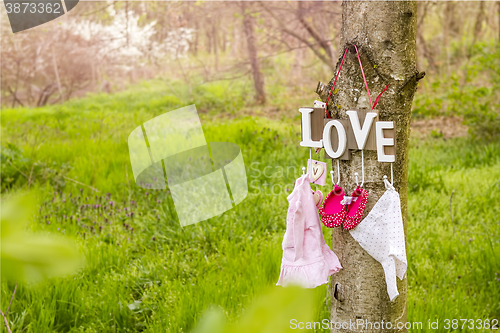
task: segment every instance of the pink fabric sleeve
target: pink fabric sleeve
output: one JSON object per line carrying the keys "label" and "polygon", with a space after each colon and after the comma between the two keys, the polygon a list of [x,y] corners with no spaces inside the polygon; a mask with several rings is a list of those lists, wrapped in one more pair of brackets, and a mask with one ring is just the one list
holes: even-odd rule
{"label": "pink fabric sleeve", "polygon": [[293,218],[293,234],[294,240],[295,256],[294,261],[300,260],[303,256],[304,228],[305,230],[305,218],[301,201],[297,199],[295,212]]}

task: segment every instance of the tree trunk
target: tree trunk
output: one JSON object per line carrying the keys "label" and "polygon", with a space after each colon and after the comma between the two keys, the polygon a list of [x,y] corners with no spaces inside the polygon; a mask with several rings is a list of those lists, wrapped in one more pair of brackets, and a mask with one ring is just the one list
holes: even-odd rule
{"label": "tree trunk", "polygon": [[[416,70],[416,23],[417,5],[415,1],[387,1],[371,2],[349,1],[344,0],[343,5],[340,60],[346,48],[350,50],[347,55],[335,88],[338,92],[332,95],[329,106],[334,118],[347,119],[346,110],[370,108],[368,98],[358,60],[352,44],[358,48],[373,101],[388,83],[390,87],[382,96],[376,107],[379,112],[379,121],[394,121],[396,130],[396,160],[394,164],[394,186],[400,195],[405,234],[407,217],[408,141],[410,130],[411,107],[418,80],[424,76]],[[343,267],[340,272],[332,276],[331,287],[331,319],[333,323],[348,323],[361,320],[373,323],[390,322],[394,328],[375,329],[365,328],[333,328],[331,332],[406,332],[405,328],[397,329],[397,323],[406,324],[406,277],[398,282],[399,295],[392,303],[389,299],[384,274],[381,264],[370,256],[352,237],[349,232],[340,228],[333,228],[333,250],[338,256]],[[383,182],[383,175],[391,176],[390,164],[377,162],[377,152],[364,150],[365,178],[364,188],[370,193],[363,218],[367,215],[386,189]],[[358,172],[361,180],[361,151],[352,151],[350,160],[340,161],[341,175],[341,184],[349,195],[355,188],[354,172]],[[319,83],[317,91],[323,101],[326,101],[333,79],[328,86]]]}
{"label": "tree trunk", "polygon": [[223,54],[225,54],[227,45],[227,32],[226,28],[222,28],[221,30],[222,34],[222,38],[220,40],[220,47]]}
{"label": "tree trunk", "polygon": [[200,32],[199,29],[199,25],[198,20],[196,20],[195,25],[195,36],[193,48],[193,53],[195,57],[198,55],[198,51],[199,37]]}
{"label": "tree trunk", "polygon": [[498,18],[498,41],[500,44],[500,1],[498,2],[497,2]]}
{"label": "tree trunk", "polygon": [[214,18],[212,21],[212,36],[213,46],[215,57],[215,63],[214,68],[215,66],[215,71],[218,71],[219,54],[218,53],[218,39],[215,20]]}
{"label": "tree trunk", "polygon": [[61,96],[63,95],[61,84],[60,80],[59,73],[56,60],[55,57],[53,49],[52,52],[52,60],[55,74],[56,78],[56,82],[58,87],[58,90]]}
{"label": "tree trunk", "polygon": [[424,22],[428,7],[430,3],[428,2],[418,2],[417,9],[418,14],[417,31],[417,40],[419,45],[421,49],[421,52],[417,52],[417,63],[419,64],[419,68],[424,68],[423,64],[421,60],[422,56],[426,58],[429,66],[435,74],[438,72],[438,68],[434,59],[433,50],[429,48],[423,34],[424,30]]}
{"label": "tree trunk", "polygon": [[449,77],[450,74],[450,55],[449,44],[452,39],[460,34],[460,25],[464,22],[457,20],[456,15],[456,9],[457,7],[455,1],[446,1],[443,16],[443,25],[444,23],[443,32],[443,40],[444,54],[445,58],[444,60],[446,67],[446,72]]}
{"label": "tree trunk", "polygon": [[211,31],[212,33],[211,29],[206,29],[207,45],[207,53],[210,54],[212,53],[212,44],[213,46]]}
{"label": "tree trunk", "polygon": [[479,8],[474,27],[474,34],[469,53],[467,56],[470,57],[471,52],[474,45],[481,34],[483,22],[486,19],[484,11],[484,1],[480,1],[478,5],[479,5]]}
{"label": "tree trunk", "polygon": [[16,74],[15,87],[13,92],[12,93],[13,97],[12,108],[14,108],[16,102],[20,102],[17,96],[18,89],[19,83],[20,70],[21,66],[20,61],[17,61],[17,69]]}
{"label": "tree trunk", "polygon": [[483,21],[485,20],[484,5],[485,2],[484,1],[480,1],[479,4],[479,8],[478,13],[476,19],[474,31],[474,36],[475,38],[479,37],[480,32],[481,33]]}
{"label": "tree trunk", "polygon": [[296,42],[297,46],[297,48],[294,52],[295,55],[294,68],[293,72],[295,80],[299,81],[300,80],[302,79],[302,67],[304,56],[304,48],[301,48],[302,44],[301,42],[297,40]]}
{"label": "tree trunk", "polygon": [[255,38],[254,33],[253,18],[247,10],[245,1],[241,1],[241,8],[243,16],[243,27],[247,42],[248,55],[249,57],[254,84],[256,92],[256,102],[259,104],[265,104],[266,100],[265,92],[264,87],[264,79],[263,75],[260,70],[260,66],[257,55],[257,50]]}

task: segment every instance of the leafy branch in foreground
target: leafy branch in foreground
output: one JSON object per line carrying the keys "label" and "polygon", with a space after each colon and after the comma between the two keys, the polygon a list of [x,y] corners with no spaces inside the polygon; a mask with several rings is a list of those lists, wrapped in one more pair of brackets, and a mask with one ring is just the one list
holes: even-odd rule
{"label": "leafy branch in foreground", "polygon": [[206,311],[202,316],[196,327],[191,333],[227,333],[231,332],[250,333],[282,333],[294,331],[294,324],[301,323],[311,323],[317,310],[317,306],[320,302],[317,290],[309,289],[305,289],[298,287],[289,287],[285,288],[277,287],[269,293],[263,296],[252,303],[237,323],[233,324],[227,324],[223,313],[218,308],[213,308]]}
{"label": "leafy branch in foreground", "polygon": [[[10,199],[1,204],[1,246],[0,263],[2,268],[1,277],[6,280],[34,283],[44,278],[66,275],[72,273],[81,266],[81,258],[74,244],[70,243],[66,238],[38,233],[30,233],[25,230],[25,226],[34,215],[35,209],[35,201],[32,196],[24,194]],[[17,288],[17,282],[6,312],[0,311],[7,331],[11,333],[7,318],[8,313],[11,307]]]}

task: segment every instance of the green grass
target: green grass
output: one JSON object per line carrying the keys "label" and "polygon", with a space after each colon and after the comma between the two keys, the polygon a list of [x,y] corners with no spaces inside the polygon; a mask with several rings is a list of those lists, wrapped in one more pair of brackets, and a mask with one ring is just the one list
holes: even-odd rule
{"label": "green grass", "polygon": [[[190,100],[176,97],[163,83],[143,83],[128,91],[109,96],[97,95],[49,108],[2,110],[2,144],[11,143],[22,149],[22,156],[16,159],[19,170],[29,176],[32,164],[43,165],[34,175],[29,187],[37,189],[40,197],[40,211],[28,229],[72,236],[84,255],[86,263],[83,269],[73,276],[47,280],[32,286],[20,285],[9,315],[14,332],[187,332],[193,328],[202,312],[212,304],[221,307],[231,321],[236,320],[255,297],[269,290],[278,280],[287,205],[286,198],[308,157],[308,151],[298,147],[300,126],[292,109],[290,118],[278,121],[260,117],[233,117],[245,101],[231,99],[232,107],[225,108],[224,91],[237,91],[231,86],[206,88],[206,98],[200,100],[201,118],[207,141],[229,141],[240,145],[245,161],[250,192],[246,200],[233,209],[216,218],[183,228],[179,227],[169,192],[139,189],[134,183],[128,155],[127,138],[129,133],[141,123],[167,111],[189,104]],[[500,319],[500,150],[498,142],[483,144],[464,139],[445,140],[436,138],[411,142],[410,155],[408,243],[408,321],[422,321],[426,327],[428,319]],[[27,187],[27,180],[14,169],[6,170],[12,174],[10,194]],[[13,282],[1,281],[1,308],[6,309],[14,286]],[[329,304],[326,285],[321,290],[325,297],[317,318],[328,318]],[[66,179],[49,172],[67,164]],[[96,188],[97,192],[68,180],[67,177]],[[325,240],[331,244],[331,232],[324,227]],[[450,214],[450,196],[452,191],[453,224]]]}
{"label": "green grass", "polygon": [[475,319],[498,318],[500,314],[500,204],[500,149],[498,144],[478,145],[463,139],[456,139],[445,142],[440,139],[433,142],[413,145],[410,154],[410,186],[413,190],[409,196],[408,251],[409,268],[408,317],[413,320],[442,319]]}

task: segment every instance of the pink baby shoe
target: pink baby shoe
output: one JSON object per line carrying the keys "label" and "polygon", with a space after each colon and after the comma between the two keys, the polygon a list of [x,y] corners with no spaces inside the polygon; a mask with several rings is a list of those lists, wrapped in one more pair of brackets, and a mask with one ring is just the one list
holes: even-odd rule
{"label": "pink baby shoe", "polygon": [[352,198],[358,198],[348,206],[345,221],[343,224],[343,228],[346,230],[350,230],[354,228],[359,224],[364,213],[365,208],[368,198],[368,193],[365,189],[361,189],[359,185],[352,194]]}
{"label": "pink baby shoe", "polygon": [[329,193],[324,202],[322,208],[319,208],[319,215],[320,213],[322,223],[327,227],[332,228],[342,225],[346,216],[347,210],[345,205],[341,204],[345,194],[343,189],[337,185],[335,185],[335,188]]}

